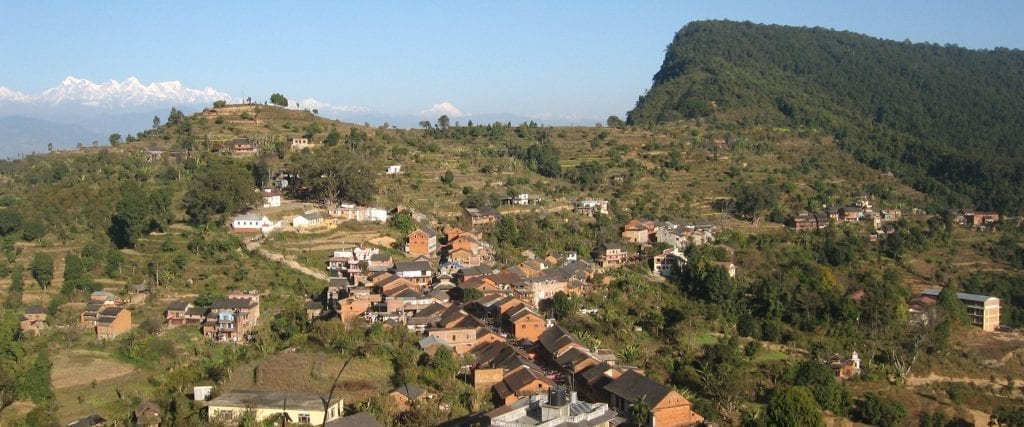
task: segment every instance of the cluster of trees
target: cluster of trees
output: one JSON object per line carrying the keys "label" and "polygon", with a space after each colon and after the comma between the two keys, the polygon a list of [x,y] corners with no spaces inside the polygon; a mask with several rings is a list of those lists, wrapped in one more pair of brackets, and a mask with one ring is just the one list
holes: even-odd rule
{"label": "cluster of trees", "polygon": [[377,177],[381,169],[379,165],[363,152],[353,152],[345,147],[335,145],[316,152],[307,152],[297,153],[292,160],[294,171],[303,178],[303,188],[295,191],[294,195],[304,200],[327,204],[348,201],[363,204],[369,204],[377,194]]}
{"label": "cluster of trees", "polygon": [[718,122],[761,123],[816,129],[836,137],[841,146],[861,161],[881,171],[894,171],[901,180],[928,194],[943,207],[973,205],[983,209],[1011,213],[1024,212],[1024,195],[1014,190],[1024,184],[1024,156],[1018,136],[1024,132],[1024,118],[1014,112],[1024,110],[1024,76],[1015,71],[1024,67],[1024,53],[1016,49],[970,50],[958,46],[889,41],[835,30],[721,21],[690,22],[675,35],[651,89],[640,98],[628,117],[629,123],[646,126],[683,119],[713,116]]}
{"label": "cluster of trees", "polygon": [[244,210],[255,205],[259,200],[259,195],[254,191],[255,183],[252,175],[245,166],[230,160],[210,158],[202,169],[197,170],[193,176],[183,200],[184,210],[194,224],[201,224],[225,220],[228,216]]}

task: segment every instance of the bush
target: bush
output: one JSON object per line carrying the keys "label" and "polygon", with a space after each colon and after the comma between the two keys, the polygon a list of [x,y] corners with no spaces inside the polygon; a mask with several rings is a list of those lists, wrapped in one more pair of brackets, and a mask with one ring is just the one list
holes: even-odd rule
{"label": "bush", "polygon": [[857,408],[857,420],[883,427],[894,426],[899,425],[901,421],[905,416],[907,411],[903,405],[896,401],[885,397],[875,392],[868,392],[860,402]]}

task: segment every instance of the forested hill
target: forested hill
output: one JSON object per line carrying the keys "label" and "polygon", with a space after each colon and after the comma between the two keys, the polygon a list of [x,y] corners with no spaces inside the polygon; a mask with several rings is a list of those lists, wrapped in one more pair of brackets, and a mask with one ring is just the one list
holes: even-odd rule
{"label": "forested hill", "polygon": [[1024,52],[1015,49],[971,50],[955,46],[891,41],[835,30],[721,21],[691,22],[676,34],[648,93],[641,96],[628,118],[633,125],[650,126],[693,118],[710,117],[719,123],[813,128],[832,135],[857,158],[880,171],[893,171],[901,180],[930,195],[937,204],[949,207],[970,207],[1016,214],[1024,211],[1024,97]]}

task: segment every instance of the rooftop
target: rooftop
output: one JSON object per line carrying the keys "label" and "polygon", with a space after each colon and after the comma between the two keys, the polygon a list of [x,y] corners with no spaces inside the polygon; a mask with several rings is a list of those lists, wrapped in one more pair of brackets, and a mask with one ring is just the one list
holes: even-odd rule
{"label": "rooftop", "polygon": [[[975,302],[980,303],[984,303],[991,299],[999,299],[995,297],[959,292],[957,292],[957,298],[961,300]],[[928,289],[924,291],[921,294],[938,298],[939,294],[941,293],[941,289]]]}
{"label": "rooftop", "polygon": [[[315,411],[324,409],[326,399],[314,393],[302,392],[247,391],[229,391],[215,398],[209,402],[209,406],[215,406],[245,408],[276,408],[285,407]],[[335,398],[332,404],[342,400],[339,398]]]}

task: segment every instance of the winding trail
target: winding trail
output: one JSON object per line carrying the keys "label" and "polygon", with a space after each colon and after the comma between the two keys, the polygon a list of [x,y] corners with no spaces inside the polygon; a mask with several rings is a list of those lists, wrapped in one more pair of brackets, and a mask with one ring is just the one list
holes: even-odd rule
{"label": "winding trail", "polygon": [[269,251],[261,246],[262,240],[254,240],[246,243],[246,249],[250,251],[254,251],[261,256],[271,261],[280,262],[297,271],[319,280],[328,280],[326,273],[315,270],[301,264],[293,258],[277,253]]}

